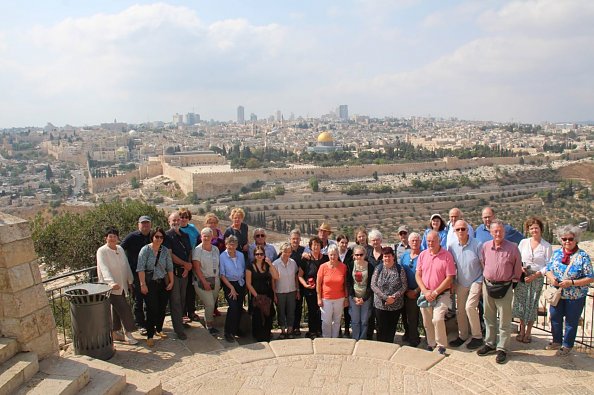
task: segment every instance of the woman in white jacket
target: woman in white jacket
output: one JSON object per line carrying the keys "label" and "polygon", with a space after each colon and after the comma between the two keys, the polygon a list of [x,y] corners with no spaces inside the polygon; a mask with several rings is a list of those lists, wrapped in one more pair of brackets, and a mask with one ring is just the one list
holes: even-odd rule
{"label": "woman in white jacket", "polygon": [[[129,344],[137,344],[138,342],[133,336],[131,332],[135,330],[135,326],[134,321],[130,307],[126,300],[126,290],[130,289],[133,283],[133,276],[125,253],[121,246],[117,244],[119,240],[119,231],[114,227],[108,227],[105,232],[105,236],[106,244],[100,247],[97,251],[97,269],[99,282],[108,284],[112,290],[109,298],[112,308],[112,321],[113,339],[117,341],[125,341]],[[125,334],[122,333],[122,323],[125,330]]]}

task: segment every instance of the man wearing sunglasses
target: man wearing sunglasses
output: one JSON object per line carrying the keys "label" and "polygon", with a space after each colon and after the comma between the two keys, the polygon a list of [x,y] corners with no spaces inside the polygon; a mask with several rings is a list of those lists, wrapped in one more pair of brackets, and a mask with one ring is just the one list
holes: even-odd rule
{"label": "man wearing sunglasses", "polygon": [[248,254],[249,264],[254,261],[254,252],[257,246],[263,247],[266,256],[265,260],[270,264],[277,258],[278,254],[274,246],[271,244],[266,243],[266,233],[265,229],[261,228],[256,228],[253,232],[253,236],[254,242],[249,245]]}
{"label": "man wearing sunglasses", "polygon": [[483,343],[478,307],[482,292],[483,270],[481,259],[481,244],[475,239],[470,237],[469,232],[469,226],[464,220],[459,220],[452,226],[458,237],[452,243],[447,246],[454,259],[457,270],[457,274],[454,283],[455,291],[457,298],[458,312],[457,316],[458,330],[458,338],[448,343],[453,347],[458,347],[465,343],[470,334],[472,338],[466,347],[471,350],[479,348]]}

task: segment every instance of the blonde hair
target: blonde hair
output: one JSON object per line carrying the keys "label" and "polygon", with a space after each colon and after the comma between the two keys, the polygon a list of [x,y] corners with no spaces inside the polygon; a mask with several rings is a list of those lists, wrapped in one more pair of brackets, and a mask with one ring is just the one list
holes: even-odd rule
{"label": "blonde hair", "polygon": [[210,219],[214,219],[216,224],[218,225],[219,221],[218,217],[213,213],[206,213],[204,221],[205,221],[205,225],[207,225]]}
{"label": "blonde hair", "polygon": [[245,213],[243,209],[241,208],[233,208],[231,212],[229,218],[231,221],[236,214],[239,215],[242,219],[242,221],[245,217]]}

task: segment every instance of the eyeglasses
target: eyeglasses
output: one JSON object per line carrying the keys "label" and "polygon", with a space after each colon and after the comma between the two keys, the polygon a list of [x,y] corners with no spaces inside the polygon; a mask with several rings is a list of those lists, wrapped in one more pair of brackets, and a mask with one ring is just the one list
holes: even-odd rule
{"label": "eyeglasses", "polygon": [[458,228],[454,230],[457,232],[463,232],[468,230],[465,228]]}
{"label": "eyeglasses", "polygon": [[262,237],[266,237],[266,235],[264,234],[258,234],[253,237],[259,238]]}
{"label": "eyeglasses", "polygon": [[560,239],[564,242],[572,242],[576,239],[574,238],[570,237],[572,238],[562,238]]}
{"label": "eyeglasses", "polygon": [[360,257],[364,256],[364,254],[354,254],[355,257]]}
{"label": "eyeglasses", "polygon": [[189,216],[185,215],[180,215],[180,219],[189,219]]}
{"label": "eyeglasses", "polygon": [[156,239],[163,239],[164,237],[165,236],[158,235],[154,235],[153,238]]}
{"label": "eyeglasses", "polygon": [[256,253],[253,255],[258,256],[264,256],[264,253]]}

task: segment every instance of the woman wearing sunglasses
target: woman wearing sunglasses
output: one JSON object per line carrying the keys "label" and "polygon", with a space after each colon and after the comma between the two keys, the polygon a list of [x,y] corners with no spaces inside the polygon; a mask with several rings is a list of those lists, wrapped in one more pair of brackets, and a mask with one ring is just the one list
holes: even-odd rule
{"label": "woman wearing sunglasses", "polygon": [[364,245],[356,245],[353,249],[353,259],[348,261],[347,266],[347,288],[349,299],[349,312],[351,319],[351,326],[352,328],[351,335],[354,340],[366,339],[369,315],[372,300],[373,292],[371,288],[371,282],[373,271],[373,266],[368,263],[366,259],[367,251]]}
{"label": "woman wearing sunglasses", "polygon": [[[150,235],[151,243],[143,247],[139,253],[137,270],[139,277],[141,289],[141,293],[146,296],[147,320],[147,345],[152,348],[154,345],[153,337],[155,334],[161,338],[168,337],[163,332],[163,324],[167,305],[169,298],[169,292],[173,288],[174,282],[172,258],[168,249],[162,245],[165,236],[165,232],[162,227],[157,227]],[[168,284],[166,284],[166,276],[168,279]]]}
{"label": "woman wearing sunglasses", "polygon": [[267,262],[264,249],[260,246],[257,246],[254,251],[254,261],[246,269],[246,284],[248,291],[252,297],[252,335],[256,341],[263,341],[267,342],[271,340],[271,333],[273,318],[275,314],[273,304],[274,294],[273,285],[273,281],[279,278],[276,268]]}
{"label": "woman wearing sunglasses", "polygon": [[[571,225],[559,227],[556,233],[562,245],[561,249],[554,251],[551,261],[547,264],[546,273],[549,284],[562,289],[561,298],[556,306],[550,306],[550,315],[553,340],[545,349],[557,350],[557,356],[566,356],[571,353],[577,333],[579,319],[583,311],[589,286],[594,280],[594,272],[591,260],[588,254],[577,246],[582,232],[579,227]],[[563,331],[563,324],[565,320],[565,331]]]}

